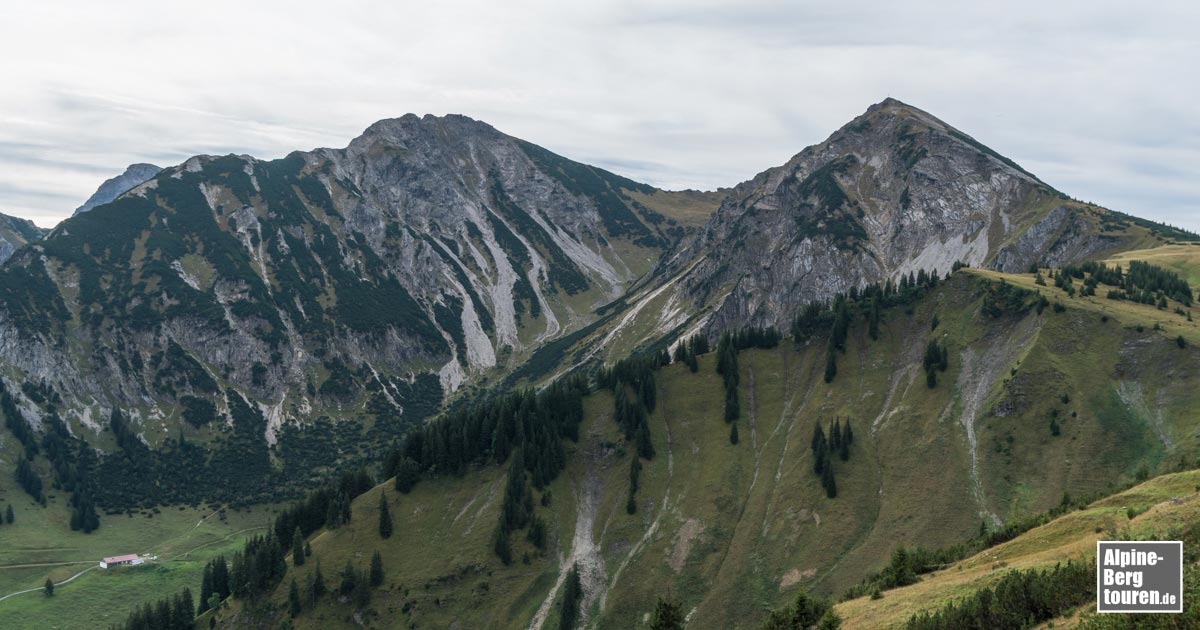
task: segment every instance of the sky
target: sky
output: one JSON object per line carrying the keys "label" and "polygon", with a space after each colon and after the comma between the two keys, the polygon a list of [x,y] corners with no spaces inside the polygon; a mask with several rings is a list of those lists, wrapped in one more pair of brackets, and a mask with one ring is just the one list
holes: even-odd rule
{"label": "sky", "polygon": [[320,146],[343,147],[375,120],[411,113],[462,113],[551,150],[660,187],[709,189],[736,184],[822,140],[872,104],[890,96],[930,112],[1004,154],[1055,187],[1077,198],[1200,232],[1200,70],[1200,3],[1164,1],[1143,7],[1107,2],[768,2],[748,1],[428,2],[70,2],[44,1],[6,4],[0,26],[0,210],[49,227],[70,215],[102,182],[136,161],[172,166],[195,154],[245,153],[266,159]]}

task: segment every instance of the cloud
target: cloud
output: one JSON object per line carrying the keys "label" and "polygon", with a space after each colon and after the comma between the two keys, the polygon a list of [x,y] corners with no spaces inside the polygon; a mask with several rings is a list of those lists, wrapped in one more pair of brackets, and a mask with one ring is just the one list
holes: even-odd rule
{"label": "cloud", "polygon": [[965,3],[618,1],[581,3],[456,1],[445,3],[216,2],[202,7],[145,2],[91,3],[27,3],[7,10],[0,36],[0,82],[0,209],[49,225],[68,215],[100,182],[133,162],[177,163],[194,153],[246,153],[268,158],[318,146],[343,146],[375,120],[409,113],[463,113],[556,151],[662,187],[708,189],[736,184],[814,144],[869,106],[889,95],[926,109],[1030,169],[1065,193],[1143,216],[1200,231],[1200,165],[1200,124],[1193,113],[1200,86],[1188,79],[1200,54],[1200,8],[1188,2],[1157,3],[1154,10],[1076,2]]}

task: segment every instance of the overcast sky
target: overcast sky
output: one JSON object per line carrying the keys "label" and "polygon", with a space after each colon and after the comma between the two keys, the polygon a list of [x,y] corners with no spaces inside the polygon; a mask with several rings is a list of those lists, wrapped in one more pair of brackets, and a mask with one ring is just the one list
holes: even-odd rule
{"label": "overcast sky", "polygon": [[412,113],[462,113],[568,156],[665,188],[710,188],[735,184],[821,140],[872,104],[890,95],[929,111],[1013,159],[1065,193],[1135,214],[1200,231],[1200,35],[1200,2],[1159,2],[1144,7],[1104,8],[1105,2],[728,2],[301,2],[9,2],[0,16],[0,210],[49,226],[66,217],[104,180],[134,161],[173,165],[194,154],[248,153],[265,159],[319,146],[341,147],[377,119]]}

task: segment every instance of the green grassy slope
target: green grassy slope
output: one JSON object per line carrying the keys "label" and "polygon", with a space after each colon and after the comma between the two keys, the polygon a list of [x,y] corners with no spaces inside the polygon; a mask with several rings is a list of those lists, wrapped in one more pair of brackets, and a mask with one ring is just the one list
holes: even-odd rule
{"label": "green grassy slope", "polygon": [[[881,629],[901,626],[915,613],[935,610],[950,602],[992,585],[1008,570],[1045,568],[1070,560],[1087,560],[1095,557],[1095,541],[1103,539],[1165,539],[1180,527],[1195,522],[1200,515],[1200,471],[1191,471],[1165,475],[1095,502],[1083,509],[1068,513],[1009,541],[926,576],[917,584],[885,592],[882,599],[860,598],[838,604],[836,608],[847,629]],[[1067,620],[1057,620],[1053,628],[1071,627],[1078,614]],[[1079,613],[1094,609],[1094,604],[1081,606]]]}
{"label": "green grassy slope", "polygon": [[[855,320],[833,384],[823,383],[824,341],[741,352],[739,444],[731,446],[722,413],[722,386],[711,355],[702,356],[696,375],[676,363],[658,373],[658,407],[649,420],[657,456],[643,468],[636,515],[625,511],[630,456],[612,419],[612,397],[605,391],[589,396],[579,444],[568,445],[568,469],[551,486],[551,505],[536,509],[550,524],[551,545],[540,555],[517,533],[514,565],[505,568],[489,550],[505,473],[492,468],[420,483],[410,496],[389,491],[399,534],[382,543],[377,534],[378,489],[356,500],[352,525],[319,534],[311,543],[330,582],[348,559],[364,568],[375,548],[382,552],[389,576],[360,620],[369,627],[528,627],[571,557],[585,560],[583,615],[589,628],[640,628],[658,593],[673,591],[693,620],[707,627],[755,627],[768,609],[789,600],[799,588],[835,595],[882,566],[897,543],[937,547],[963,541],[978,531],[981,521],[997,523],[1049,509],[1066,494],[1096,495],[1136,476],[1174,468],[1197,454],[1197,383],[1200,353],[1193,345],[1177,348],[1174,330],[1156,331],[1150,322],[1173,315],[1145,306],[1062,298],[1065,309],[1025,310],[992,319],[980,313],[982,294],[994,274],[958,273],[911,307],[886,310],[879,340],[869,340],[864,322]],[[835,462],[838,498],[827,499],[813,473],[809,444],[816,423],[829,421],[850,418],[856,439],[848,462]],[[355,609],[328,597],[293,621],[298,628],[355,627]],[[935,337],[950,348],[950,366],[931,390],[919,365],[928,339]],[[222,624],[238,625],[248,611],[239,603],[221,614]],[[556,608],[549,604],[543,628],[557,627]],[[271,602],[285,605],[287,578]],[[1010,276],[1008,282],[1032,284],[1032,277]],[[1061,436],[1051,435],[1051,416],[1061,425]],[[1060,290],[1038,287],[1055,301]]]}
{"label": "green grassy slope", "polygon": [[[269,506],[227,512],[224,517],[206,508],[165,508],[159,513],[142,512],[103,517],[101,528],[90,534],[72,532],[67,525],[69,509],[64,492],[49,491],[46,508],[32,501],[7,475],[0,477],[0,510],[10,502],[14,509],[15,523],[0,526],[0,596],[41,586],[47,577],[58,583],[90,567],[95,567],[101,557],[131,553],[156,555],[159,561],[143,566],[90,571],[55,590],[53,598],[46,598],[40,591],[16,596],[0,601],[0,627],[13,629],[105,627],[123,621],[134,606],[176,593],[186,586],[198,593],[203,566],[211,557],[240,549],[244,538],[269,525],[275,511]],[[13,439],[0,448],[4,461],[8,461]]]}

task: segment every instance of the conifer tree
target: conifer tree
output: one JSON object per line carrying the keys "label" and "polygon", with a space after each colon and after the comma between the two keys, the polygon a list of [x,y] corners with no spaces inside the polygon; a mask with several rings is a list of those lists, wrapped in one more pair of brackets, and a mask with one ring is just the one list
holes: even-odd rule
{"label": "conifer tree", "polygon": [[314,599],[318,598],[324,595],[327,589],[321,568],[320,560],[318,558],[314,572],[313,590]]}
{"label": "conifer tree", "polygon": [[729,438],[731,444],[737,445],[739,440],[737,425],[736,421],[731,424],[731,430]]}
{"label": "conifer tree", "polygon": [[197,615],[205,612],[208,608],[208,601],[211,597],[213,593],[212,572],[211,563],[205,565],[202,575],[202,580],[200,592],[200,600],[197,611]]}
{"label": "conifer tree", "polygon": [[878,295],[873,295],[870,304],[868,334],[872,340],[877,340],[879,335],[880,309]]}
{"label": "conifer tree", "polygon": [[379,534],[382,539],[389,539],[393,532],[393,521],[389,511],[389,507],[385,492],[380,492],[379,517]]}
{"label": "conifer tree", "polygon": [[653,459],[655,452],[651,439],[648,424],[643,416],[637,435],[637,455],[648,460]]}
{"label": "conifer tree", "polygon": [[52,580],[48,576],[44,583],[43,588],[45,596],[49,597],[53,595],[55,586]]}
{"label": "conifer tree", "polygon": [[659,595],[650,623],[650,630],[683,630],[685,622],[685,617],[680,604],[668,595],[667,599]]}
{"label": "conifer tree", "polygon": [[827,463],[824,467],[822,473],[822,484],[826,492],[828,498],[835,498],[837,495],[837,490],[832,468],[831,464]]}
{"label": "conifer tree", "polygon": [[636,456],[631,458],[630,475],[630,492],[634,493],[638,490],[639,482],[639,475],[641,467],[640,459]]}
{"label": "conifer tree", "polygon": [[369,582],[372,587],[380,586],[384,580],[384,572],[382,558],[380,553],[377,549],[373,555],[371,560],[369,572]]}
{"label": "conifer tree", "polygon": [[578,572],[578,566],[576,563],[567,574],[564,584],[560,615],[559,630],[574,630],[579,618],[579,604],[583,596],[581,581]]}
{"label": "conifer tree", "polygon": [[626,513],[632,515],[636,513],[637,509],[635,494],[631,491],[628,495],[626,505]]}
{"label": "conifer tree", "polygon": [[294,577],[293,577],[290,583],[289,592],[289,608],[291,617],[295,617],[299,615],[302,609],[302,604],[298,585]]}
{"label": "conifer tree", "polygon": [[824,380],[827,384],[832,382],[836,376],[837,372],[835,349],[832,337],[827,348],[825,369],[824,372]]}
{"label": "conifer tree", "polygon": [[395,489],[403,494],[409,493],[416,484],[419,478],[420,473],[418,464],[412,459],[408,457],[404,457],[397,466],[395,473]]}
{"label": "conifer tree", "polygon": [[292,549],[293,565],[298,567],[304,565],[306,557],[304,550],[305,540],[298,525],[294,530],[292,542]]}

